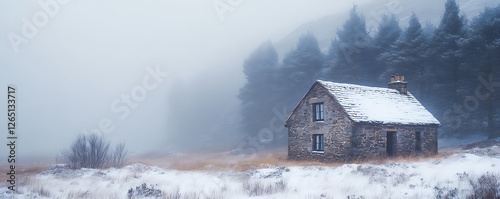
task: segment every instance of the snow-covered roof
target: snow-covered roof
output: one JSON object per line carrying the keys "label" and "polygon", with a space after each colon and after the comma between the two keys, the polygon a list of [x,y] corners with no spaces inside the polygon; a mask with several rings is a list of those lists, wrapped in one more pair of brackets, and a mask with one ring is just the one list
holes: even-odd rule
{"label": "snow-covered roof", "polygon": [[337,83],[327,81],[317,80],[317,82],[329,91],[329,92],[343,108],[351,119],[355,122],[366,122],[371,123],[394,124],[417,125],[440,125],[439,121],[409,92],[406,94],[402,94],[397,90],[388,88],[370,87],[351,84]]}

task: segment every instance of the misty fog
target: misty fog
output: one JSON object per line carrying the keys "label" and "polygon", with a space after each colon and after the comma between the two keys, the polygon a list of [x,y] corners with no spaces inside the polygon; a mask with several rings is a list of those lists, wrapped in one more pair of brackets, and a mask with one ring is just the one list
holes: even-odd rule
{"label": "misty fog", "polygon": [[[55,157],[63,147],[67,146],[73,141],[77,134],[99,128],[100,120],[108,118],[113,122],[114,130],[105,134],[113,143],[125,142],[130,152],[145,152],[153,150],[170,150],[196,147],[205,136],[226,134],[234,137],[215,139],[210,141],[221,140],[220,144],[234,145],[239,138],[236,126],[239,119],[239,100],[235,97],[245,80],[241,71],[243,61],[250,51],[265,40],[278,41],[300,24],[333,13],[343,12],[352,6],[352,2],[311,1],[291,2],[283,0],[277,1],[232,1],[234,9],[223,12],[221,18],[213,5],[214,1],[201,1],[193,2],[164,0],[143,2],[133,1],[23,1],[19,2],[1,1],[0,42],[0,71],[2,85],[14,84],[18,89],[18,152],[21,162],[28,157]],[[143,78],[148,75],[147,67],[156,68],[170,75],[151,90],[147,90],[147,96],[121,120],[122,112],[112,111],[111,106],[115,100],[121,100],[122,95],[130,95],[134,88],[142,85]],[[34,31],[29,29],[29,40],[14,47],[8,37],[10,32],[23,37],[23,28],[33,22],[33,18],[41,12],[47,13],[48,19],[39,18]],[[49,13],[38,3],[49,5]],[[0,111],[6,112],[6,106],[1,106]],[[2,98],[2,102],[6,105],[6,99]]]}
{"label": "misty fog", "polygon": [[[177,0],[131,1],[63,1],[49,0],[15,2],[2,0],[0,4],[0,76],[0,81],[4,88],[11,84],[18,87],[18,152],[21,163],[31,158],[44,157],[55,158],[63,147],[69,146],[78,134],[98,131],[115,143],[124,142],[131,153],[195,151],[204,147],[227,149],[235,148],[246,135],[239,130],[241,102],[237,97],[240,89],[246,82],[242,64],[262,42],[269,41],[275,44],[280,61],[287,52],[294,48],[300,36],[308,32],[317,36],[323,53],[327,53],[328,47],[337,30],[344,22],[354,4],[359,6],[361,13],[367,15],[367,24],[374,21],[374,13],[391,12],[395,1],[381,0],[335,1],[319,0],[307,1],[221,0],[192,2]],[[419,5],[417,1],[412,1],[410,7],[397,8],[401,26],[406,27],[412,12],[422,16],[421,23],[438,24],[443,11],[444,0],[429,6],[429,0]],[[483,1],[475,4],[465,0],[456,2],[472,8],[463,10],[470,17],[476,16],[486,6],[496,6],[495,1]],[[12,34],[24,37],[25,41],[16,45],[12,43]],[[0,112],[6,113],[6,97],[0,97]],[[219,2],[226,6],[224,12],[213,6]],[[430,15],[426,8],[435,6],[437,10]],[[7,148],[2,146],[1,151],[7,155]]]}

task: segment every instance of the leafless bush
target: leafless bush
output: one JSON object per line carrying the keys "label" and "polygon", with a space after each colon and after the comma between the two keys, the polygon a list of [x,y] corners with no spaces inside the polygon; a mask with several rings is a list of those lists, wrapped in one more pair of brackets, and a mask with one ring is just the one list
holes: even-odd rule
{"label": "leafless bush", "polygon": [[114,150],[112,154],[112,164],[111,166],[115,167],[119,167],[125,164],[127,152],[125,148],[125,144],[123,143],[120,144],[116,145]]}
{"label": "leafless bush", "polygon": [[471,194],[467,196],[467,199],[481,199],[485,198],[492,199],[500,199],[500,183],[497,175],[491,174],[492,173],[488,173],[484,174],[476,180],[471,180],[469,181],[472,186],[473,189]]}
{"label": "leafless bush", "polygon": [[179,188],[178,188],[172,192],[165,194],[165,197],[163,198],[168,199],[181,199],[181,196]]}
{"label": "leafless bush", "polygon": [[287,183],[282,180],[279,181],[273,184],[264,184],[263,182],[259,181],[247,181],[243,183],[243,188],[248,195],[251,196],[255,196],[266,195],[284,191],[287,187]]}
{"label": "leafless bush", "polygon": [[79,135],[70,147],[62,151],[62,157],[63,161],[71,168],[75,169],[82,168],[104,168],[113,166],[116,167],[122,166],[124,163],[127,152],[126,152],[124,144],[120,144],[115,147],[114,151],[110,152],[110,143],[101,136],[94,134],[89,135]]}

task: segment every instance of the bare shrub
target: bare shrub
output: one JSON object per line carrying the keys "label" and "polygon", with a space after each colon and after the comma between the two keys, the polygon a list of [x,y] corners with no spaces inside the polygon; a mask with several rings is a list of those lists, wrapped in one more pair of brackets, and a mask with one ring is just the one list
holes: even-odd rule
{"label": "bare shrub", "polygon": [[111,166],[115,167],[119,167],[125,164],[127,152],[125,148],[125,144],[123,143],[120,144],[116,145],[114,150],[112,154],[112,164]]}
{"label": "bare shrub", "polygon": [[264,184],[263,182],[259,181],[247,181],[243,183],[243,188],[248,195],[251,196],[255,196],[266,195],[281,192],[285,190],[287,186],[287,183],[282,180],[278,181],[273,184]]}
{"label": "bare shrub", "polygon": [[[184,198],[189,199],[200,199],[201,197],[199,193],[195,192],[186,192],[188,193],[184,193]],[[207,197],[210,198],[214,199],[217,197],[210,196],[212,197]]]}
{"label": "bare shrub", "polygon": [[41,186],[38,187],[32,190],[32,193],[38,193],[39,196],[45,197],[49,197],[51,196],[49,190],[45,189]]}
{"label": "bare shrub", "polygon": [[164,198],[169,199],[181,199],[181,196],[179,188],[178,188],[172,192],[165,194]]}
{"label": "bare shrub", "polygon": [[94,134],[89,135],[79,135],[70,147],[62,151],[62,158],[63,162],[67,164],[71,168],[75,169],[84,168],[105,168],[113,166],[116,167],[123,166],[125,159],[127,153],[125,149],[124,144],[120,144],[115,147],[114,151],[110,152],[110,143],[105,139],[101,136]]}
{"label": "bare shrub", "polygon": [[281,180],[275,183],[275,189],[273,189],[277,192],[281,192],[286,190],[285,189],[287,188],[287,183],[281,179]]}
{"label": "bare shrub", "polygon": [[492,199],[500,199],[500,183],[497,175],[494,175],[490,173],[486,173],[481,176],[476,180],[471,180],[469,181],[472,186],[473,189],[471,194],[467,196],[467,199],[481,199],[485,198]]}
{"label": "bare shrub", "polygon": [[102,168],[109,160],[109,148],[110,144],[100,136],[95,135],[97,134],[92,134],[87,137],[88,150],[88,160],[87,160],[89,169],[90,168]]}
{"label": "bare shrub", "polygon": [[406,173],[401,173],[397,175],[396,175],[393,180],[393,186],[398,186],[396,185],[404,184],[409,181],[410,177],[411,176],[404,174]]}
{"label": "bare shrub", "polygon": [[[165,195],[161,190],[157,189],[154,188],[154,185],[150,185],[150,187],[148,187],[146,183],[144,183],[139,186],[138,185],[135,189],[131,188],[129,189],[127,193],[127,197],[130,199],[135,198],[150,197],[159,198],[163,198],[166,196]],[[176,199],[180,198],[180,194],[178,193],[179,191],[177,190],[177,193],[178,197],[166,197],[169,198],[176,198]]]}
{"label": "bare shrub", "polygon": [[456,188],[452,189],[441,187],[436,187],[438,186],[434,187],[435,194],[435,198],[438,199],[453,199],[457,198],[458,193],[458,189]]}
{"label": "bare shrub", "polygon": [[387,169],[375,167],[376,166],[361,166],[361,165],[357,167],[356,170],[351,171],[351,173],[355,174],[360,173],[365,176],[368,176],[369,178],[369,183],[385,183],[386,181],[386,179],[389,175]]}

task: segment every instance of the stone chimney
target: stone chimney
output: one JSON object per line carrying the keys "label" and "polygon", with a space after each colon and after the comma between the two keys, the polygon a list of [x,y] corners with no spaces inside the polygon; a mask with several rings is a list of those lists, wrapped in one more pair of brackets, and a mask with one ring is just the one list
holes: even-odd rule
{"label": "stone chimney", "polygon": [[392,76],[391,75],[391,80],[388,84],[388,86],[389,88],[398,90],[401,94],[407,94],[407,83],[409,82],[404,81],[404,76],[400,76],[397,74]]}

